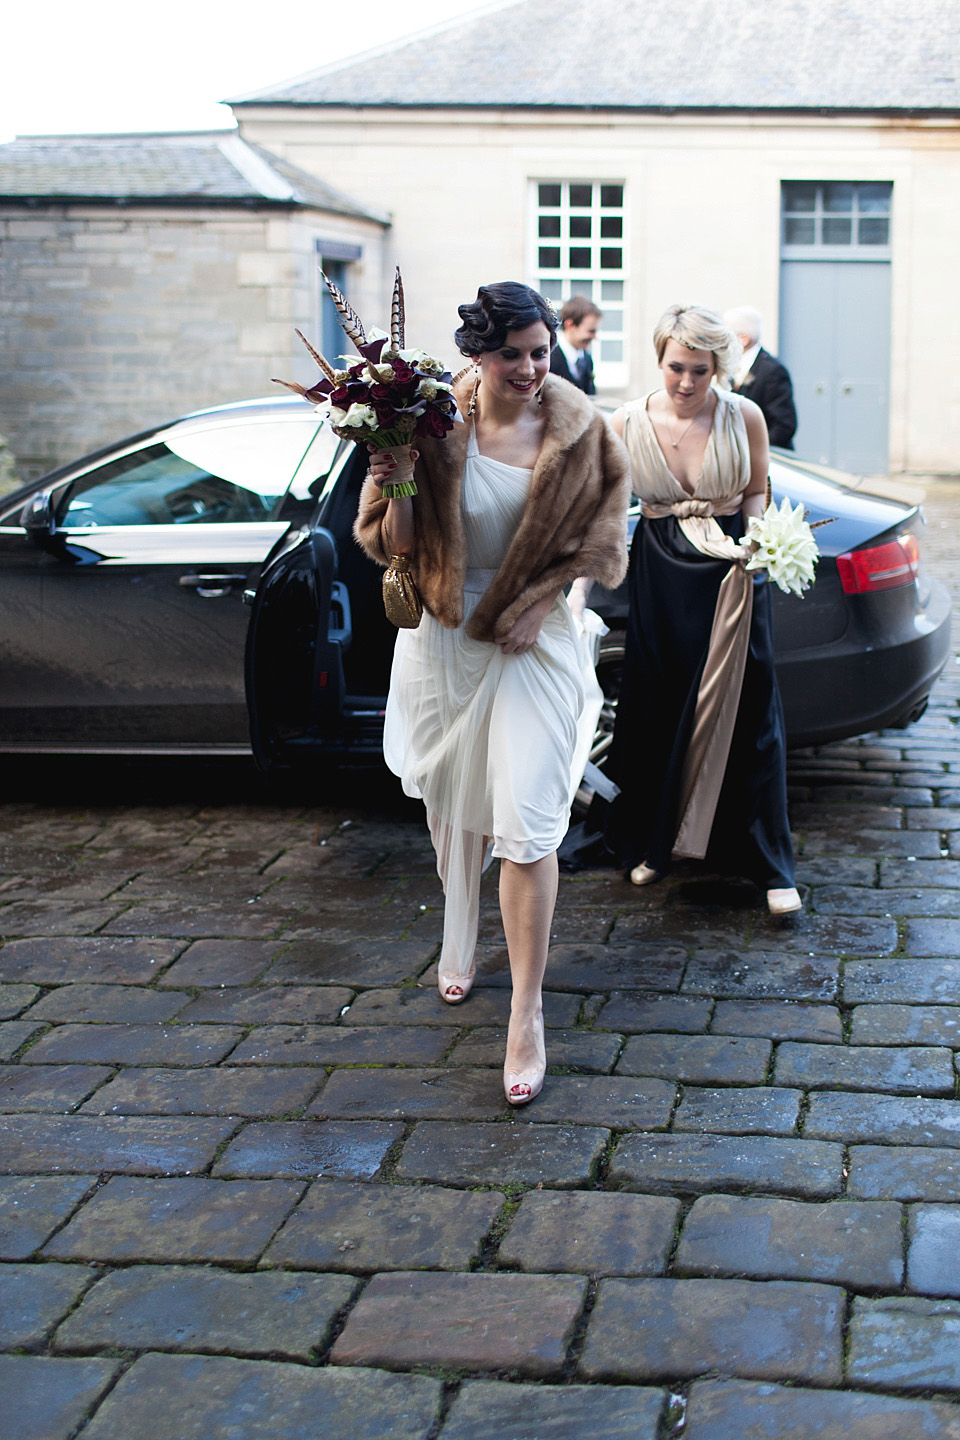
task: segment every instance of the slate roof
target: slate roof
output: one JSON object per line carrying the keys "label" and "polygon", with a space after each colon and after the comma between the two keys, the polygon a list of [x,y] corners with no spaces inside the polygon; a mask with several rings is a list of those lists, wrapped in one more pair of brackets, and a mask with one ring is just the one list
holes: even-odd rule
{"label": "slate roof", "polygon": [[0,147],[0,201],[59,201],[101,203],[173,203],[194,205],[306,207],[387,223],[387,216],[371,211],[315,177],[239,137],[233,130],[192,133],[21,137]]}
{"label": "slate roof", "polygon": [[422,107],[541,107],[659,110],[712,110],[960,113],[960,6],[956,0],[685,0],[681,6],[658,0],[512,0],[390,46],[233,99],[232,105]]}

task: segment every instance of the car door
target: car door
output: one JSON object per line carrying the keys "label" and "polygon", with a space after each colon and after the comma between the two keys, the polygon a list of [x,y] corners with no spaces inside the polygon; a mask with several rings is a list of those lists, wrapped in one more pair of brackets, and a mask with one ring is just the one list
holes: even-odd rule
{"label": "car door", "polygon": [[382,570],[353,542],[352,529],[368,459],[362,448],[347,444],[331,469],[310,524],[288,532],[267,559],[253,603],[246,649],[246,680],[252,746],[257,763],[265,770],[287,769],[328,755],[365,759],[382,755],[383,720],[396,631],[385,618],[381,588]]}
{"label": "car door", "polygon": [[62,748],[237,749],[249,745],[242,662],[248,613],[241,602],[244,589],[256,584],[264,558],[300,508],[313,508],[310,485],[328,469],[338,443],[305,406],[279,410],[237,407],[188,420],[111,455],[59,484],[55,499],[56,541],[41,557],[38,570],[42,635],[31,703],[15,722],[34,741]]}

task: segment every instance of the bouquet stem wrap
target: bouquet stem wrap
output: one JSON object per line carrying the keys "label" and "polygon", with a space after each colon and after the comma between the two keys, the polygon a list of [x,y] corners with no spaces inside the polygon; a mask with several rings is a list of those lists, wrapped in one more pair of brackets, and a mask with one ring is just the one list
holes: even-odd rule
{"label": "bouquet stem wrap", "polygon": [[409,445],[383,447],[384,452],[392,456],[395,462],[395,468],[390,480],[384,483],[381,488],[383,498],[390,500],[411,497],[417,494],[417,488],[414,479],[414,466]]}

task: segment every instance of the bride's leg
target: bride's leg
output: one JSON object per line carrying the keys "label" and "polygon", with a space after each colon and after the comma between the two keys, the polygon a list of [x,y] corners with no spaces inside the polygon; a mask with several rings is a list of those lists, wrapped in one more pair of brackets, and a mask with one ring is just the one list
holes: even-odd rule
{"label": "bride's leg", "polygon": [[542,1014],[542,983],[547,961],[550,934],[558,888],[558,869],[556,855],[552,854],[530,864],[521,864],[502,858],[500,874],[500,903],[513,984],[505,1064],[505,1085],[508,1101],[522,1103],[535,1097],[542,1085],[545,1068],[545,1056]]}

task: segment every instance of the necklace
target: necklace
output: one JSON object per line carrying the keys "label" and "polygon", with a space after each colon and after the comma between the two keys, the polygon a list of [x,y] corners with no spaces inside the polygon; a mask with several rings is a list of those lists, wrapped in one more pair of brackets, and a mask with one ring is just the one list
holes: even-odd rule
{"label": "necklace", "polygon": [[677,449],[687,434],[696,422],[702,412],[702,408],[692,418],[684,428],[677,439],[673,439],[670,429],[669,424],[665,425],[672,448]]}

